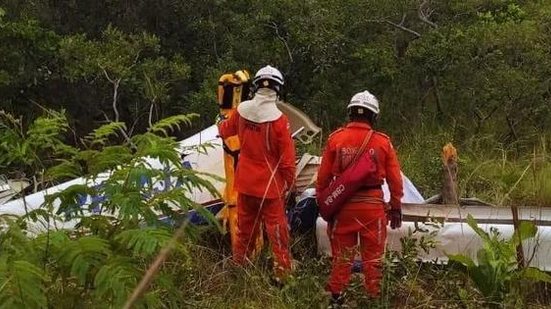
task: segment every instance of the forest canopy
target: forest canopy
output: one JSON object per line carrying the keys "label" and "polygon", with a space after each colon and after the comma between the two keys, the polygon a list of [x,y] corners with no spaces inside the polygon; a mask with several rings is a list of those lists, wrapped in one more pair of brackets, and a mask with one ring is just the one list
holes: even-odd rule
{"label": "forest canopy", "polygon": [[316,122],[331,130],[345,120],[345,105],[353,93],[367,88],[377,95],[382,105],[381,125],[388,131],[397,134],[423,128],[434,130],[444,127],[460,139],[476,134],[489,134],[503,143],[535,141],[550,129],[549,77],[551,69],[551,3],[544,1],[465,0],[457,1],[360,1],[356,0],[338,1],[193,1],[34,1],[4,0],[0,6],[0,107],[16,114],[32,115],[44,108],[67,108],[72,124],[80,135],[107,120],[121,120],[140,131],[148,124],[150,111],[154,119],[181,112],[202,114],[202,125],[210,124],[216,112],[215,95],[216,80],[222,73],[244,68],[254,71],[264,64],[272,64],[285,72],[287,100],[312,115]]}

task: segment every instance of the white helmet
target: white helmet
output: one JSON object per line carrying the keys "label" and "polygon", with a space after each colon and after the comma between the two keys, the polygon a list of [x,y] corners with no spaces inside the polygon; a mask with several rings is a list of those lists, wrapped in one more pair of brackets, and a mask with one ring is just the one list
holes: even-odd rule
{"label": "white helmet", "polygon": [[379,103],[376,97],[368,91],[367,90],[362,92],[361,92],[354,95],[351,99],[347,107],[348,109],[354,106],[363,107],[368,109],[374,113],[378,115],[380,111],[379,107]]}
{"label": "white helmet", "polygon": [[283,84],[284,86],[284,81],[282,73],[277,69],[269,65],[268,65],[258,70],[254,78],[253,83],[256,89],[261,88],[270,88],[274,90],[279,93]]}

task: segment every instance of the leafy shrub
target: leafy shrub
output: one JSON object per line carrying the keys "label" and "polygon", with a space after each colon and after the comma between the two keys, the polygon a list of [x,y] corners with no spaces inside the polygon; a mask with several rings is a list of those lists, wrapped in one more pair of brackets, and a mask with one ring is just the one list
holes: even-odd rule
{"label": "leafy shrub", "polygon": [[523,221],[510,239],[503,239],[496,228],[491,228],[489,232],[482,230],[477,224],[473,217],[470,214],[467,219],[468,224],[482,240],[484,246],[478,251],[476,263],[471,257],[464,255],[448,255],[451,261],[457,262],[466,267],[469,276],[472,280],[477,288],[487,299],[490,303],[502,303],[508,294],[516,284],[521,284],[525,281],[540,281],[551,282],[551,276],[534,267],[518,268],[516,257],[516,248],[523,241],[535,237],[537,233],[537,227],[532,223]]}
{"label": "leafy shrub", "polygon": [[[83,140],[85,149],[62,152],[63,160],[57,160],[55,151],[43,161],[43,150],[66,149],[61,137],[67,128],[62,113],[50,112],[34,121],[26,133],[19,121],[3,122],[0,144],[9,152],[1,159],[8,166],[48,167],[47,173],[55,180],[84,173],[86,183],[69,186],[65,190],[47,195],[43,207],[30,211],[21,218],[2,217],[0,223],[0,308],[91,307],[119,308],[123,306],[157,253],[171,241],[174,227],[182,224],[190,210],[198,211],[211,222],[216,222],[212,214],[188,198],[192,189],[206,190],[217,196],[217,192],[210,182],[213,176],[204,175],[183,167],[177,143],[169,135],[170,131],[189,124],[194,115],[179,115],[164,119],[151,126],[147,132],[130,137],[123,124],[109,123],[97,129]],[[185,304],[178,291],[182,271],[190,260],[189,246],[191,241],[186,238],[177,242],[172,255],[161,268],[158,279],[153,281],[150,292],[145,294],[138,306],[153,307],[165,306],[181,307]],[[29,238],[26,226],[39,220],[52,229]],[[56,224],[70,220],[76,223],[74,230],[55,229]],[[128,136],[122,144],[111,144],[111,139],[118,136]],[[154,168],[146,159],[158,161],[163,169]],[[14,147],[30,150],[29,154],[13,151]],[[193,233],[194,226],[186,225],[186,230]],[[3,113],[3,119],[13,119],[9,114]],[[167,222],[161,222],[159,216],[168,217]],[[19,128],[17,136],[13,136],[13,128]],[[158,186],[161,181],[164,186],[161,191]],[[99,185],[92,185],[99,179]]]}

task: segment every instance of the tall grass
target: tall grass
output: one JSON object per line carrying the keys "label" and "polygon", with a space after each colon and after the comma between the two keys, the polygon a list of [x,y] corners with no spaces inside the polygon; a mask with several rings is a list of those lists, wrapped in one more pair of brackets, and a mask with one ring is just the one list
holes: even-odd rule
{"label": "tall grass", "polygon": [[[543,136],[536,142],[521,142],[506,144],[497,142],[494,135],[482,135],[467,137],[458,136],[456,132],[448,130],[422,128],[393,138],[393,143],[397,150],[402,169],[407,177],[409,177],[425,199],[440,193],[443,173],[441,155],[442,147],[451,141],[458,150],[459,158],[459,170],[458,177],[460,197],[475,197],[495,205],[508,205],[512,204],[538,206],[551,206],[551,155],[548,150],[551,143],[551,136]],[[307,153],[321,156],[326,138],[318,136],[312,144],[304,145],[297,143],[297,156]]]}
{"label": "tall grass", "polygon": [[551,206],[551,157],[547,150],[551,139],[547,137],[541,137],[540,141],[534,144],[521,143],[505,144],[496,142],[492,136],[474,136],[466,139],[460,140],[448,132],[419,132],[406,135],[396,143],[403,171],[413,182],[425,198],[439,193],[441,188],[442,170],[441,152],[444,145],[448,142],[452,142],[458,150],[459,158],[459,169],[458,180],[461,197],[477,197],[483,200],[496,205],[508,205],[512,204],[538,206]]}
{"label": "tall grass", "polygon": [[[327,308],[330,296],[323,291],[330,272],[330,259],[316,254],[312,234],[294,239],[292,246],[293,256],[297,263],[295,272],[283,288],[271,284],[271,258],[267,249],[252,265],[244,267],[234,265],[229,258],[229,242],[213,230],[208,230],[200,236],[200,241],[193,246],[191,258],[185,269],[173,268],[182,273],[181,288],[186,306],[197,308]],[[367,297],[362,284],[363,275],[356,273],[344,293],[346,308],[487,308],[488,303],[472,284],[465,272],[453,266],[419,263],[416,259],[417,253],[423,246],[412,237],[403,241],[410,244],[401,252],[387,252],[385,257],[381,299],[374,300]],[[531,287],[527,292],[526,304],[534,308],[542,308],[551,301],[548,287]],[[520,294],[512,294],[511,297],[520,297]]]}

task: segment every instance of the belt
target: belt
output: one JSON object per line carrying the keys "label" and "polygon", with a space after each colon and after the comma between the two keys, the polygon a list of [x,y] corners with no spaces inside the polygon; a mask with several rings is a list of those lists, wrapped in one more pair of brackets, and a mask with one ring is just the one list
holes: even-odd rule
{"label": "belt", "polygon": [[383,205],[384,204],[384,200],[382,198],[374,197],[363,197],[359,196],[361,197],[353,197],[349,199],[349,202],[354,203],[358,203],[360,202],[374,204],[379,205],[379,204]]}
{"label": "belt", "polygon": [[[383,198],[376,197],[372,196],[363,196],[360,192],[360,196],[356,195],[352,197],[349,201],[354,203],[359,202],[364,202],[377,204],[381,203],[385,203],[384,202]],[[363,192],[367,191],[376,190],[382,190],[382,185],[371,185],[367,186],[363,186],[357,191],[359,192],[363,191]]]}

